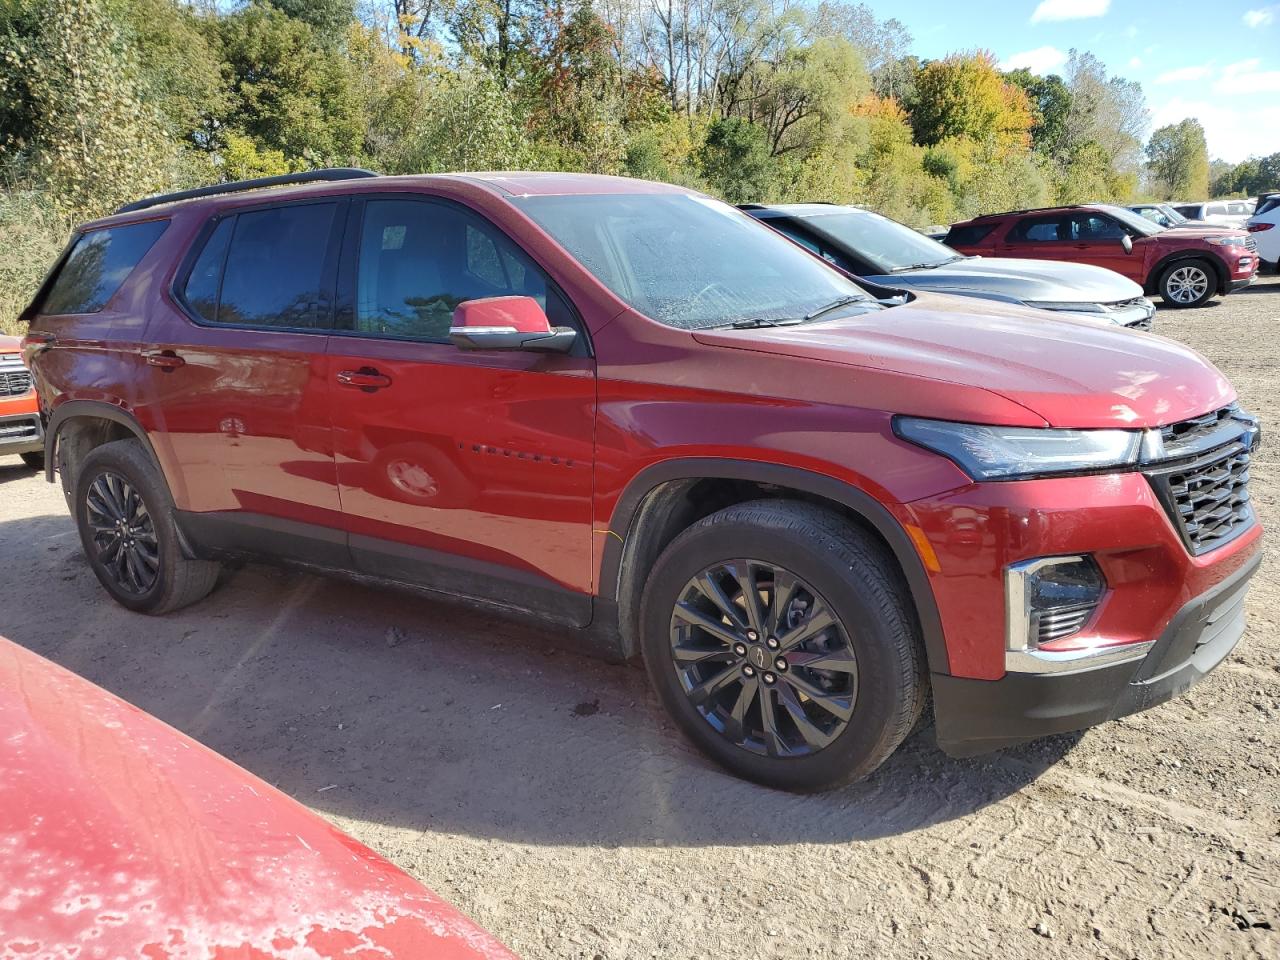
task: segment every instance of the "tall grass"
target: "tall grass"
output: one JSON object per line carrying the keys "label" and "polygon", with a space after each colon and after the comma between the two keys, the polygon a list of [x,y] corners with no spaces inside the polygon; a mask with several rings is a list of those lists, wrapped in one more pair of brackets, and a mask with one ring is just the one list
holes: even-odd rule
{"label": "tall grass", "polygon": [[30,301],[41,281],[70,234],[71,224],[58,217],[39,193],[33,191],[0,189],[0,332],[19,336],[25,329],[16,319]]}

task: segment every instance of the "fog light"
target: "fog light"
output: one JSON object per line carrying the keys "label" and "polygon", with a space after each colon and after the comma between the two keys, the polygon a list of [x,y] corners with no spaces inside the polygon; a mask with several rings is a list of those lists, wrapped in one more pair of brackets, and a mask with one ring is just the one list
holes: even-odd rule
{"label": "fog light", "polygon": [[1083,628],[1094,612],[1105,590],[1105,580],[1091,557],[1077,555],[1033,559],[1010,565],[1006,571],[1007,617],[1006,631],[1007,649],[1011,651],[1033,650],[1045,643],[1067,637]]}

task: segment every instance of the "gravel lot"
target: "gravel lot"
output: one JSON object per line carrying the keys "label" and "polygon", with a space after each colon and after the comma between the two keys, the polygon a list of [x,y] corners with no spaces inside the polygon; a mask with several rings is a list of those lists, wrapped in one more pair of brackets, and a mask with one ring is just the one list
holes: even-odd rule
{"label": "gravel lot", "polygon": [[[832,794],[796,798],[739,782],[710,767],[669,729],[638,668],[609,666],[556,647],[555,636],[419,598],[260,566],[238,569],[212,598],[161,620],[134,616],[107,601],[85,563],[60,494],[12,458],[0,458],[0,558],[7,581],[0,607],[0,632],[84,675],[197,738],[308,804],[424,881],[529,958],[990,957],[1280,957],[1280,584],[1274,532],[1250,598],[1251,630],[1230,661],[1188,695],[1143,715],[978,760],[950,761],[935,748],[930,731],[915,736],[872,780]],[[1199,349],[1225,371],[1271,432],[1255,471],[1254,494],[1265,523],[1280,531],[1276,432],[1280,427],[1280,280],[1271,276],[1248,291],[1193,311],[1160,311],[1157,330]]]}

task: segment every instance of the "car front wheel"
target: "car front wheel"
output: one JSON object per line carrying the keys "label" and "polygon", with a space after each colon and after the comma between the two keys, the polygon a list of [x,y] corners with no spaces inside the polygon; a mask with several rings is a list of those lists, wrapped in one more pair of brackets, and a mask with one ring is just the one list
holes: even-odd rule
{"label": "car front wheel", "polygon": [[642,607],[642,649],[649,674],[665,707],[689,738],[713,759],[740,776],[781,789],[807,791],[829,788],[871,774],[897,747],[914,726],[923,708],[925,689],[922,647],[897,568],[878,540],[822,507],[789,501],[758,501],[730,507],[702,520],[677,537],[657,561],[646,586]]}
{"label": "car front wheel", "polygon": [[1201,306],[1216,294],[1216,274],[1212,267],[1203,260],[1184,260],[1175,262],[1165,269],[1159,281],[1159,290],[1164,303],[1176,308]]}

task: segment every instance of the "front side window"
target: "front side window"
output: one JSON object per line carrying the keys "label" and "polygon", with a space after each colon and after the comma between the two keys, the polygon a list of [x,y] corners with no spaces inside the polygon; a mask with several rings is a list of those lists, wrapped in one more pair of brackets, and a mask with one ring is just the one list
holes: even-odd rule
{"label": "front side window", "polygon": [[168,225],[168,220],[158,220],[88,231],[76,241],[40,308],[40,313],[46,315],[63,315],[99,312],[115,294]]}
{"label": "front side window", "polygon": [[745,320],[798,320],[843,298],[871,299],[852,281],[799,248],[773,230],[726,204],[693,194],[651,193],[517,197],[511,200],[604,285],[635,310],[663,324],[683,329],[703,329]]}
{"label": "front side window", "polygon": [[377,199],[366,202],[360,234],[355,321],[356,332],[368,335],[446,343],[454,309],[464,301],[497,296],[528,296],[538,300],[553,325],[572,325],[570,309],[540,268],[498,230],[478,216],[452,204],[426,200]]}
{"label": "front side window", "polygon": [[1126,232],[1121,225],[1109,218],[1096,214],[1085,214],[1073,218],[1073,239],[1079,242],[1089,242],[1118,240],[1125,236]]}

